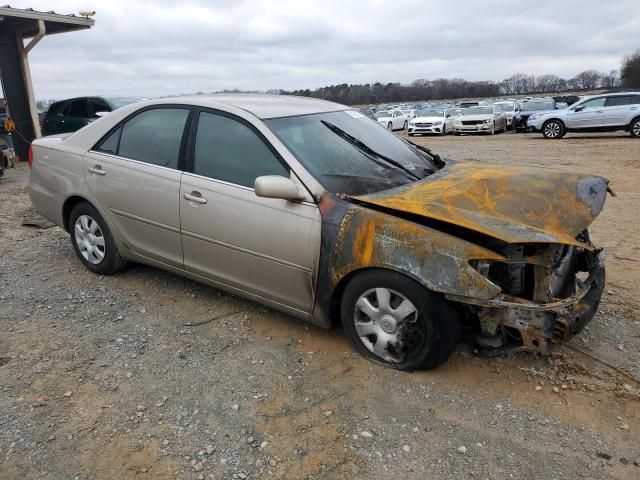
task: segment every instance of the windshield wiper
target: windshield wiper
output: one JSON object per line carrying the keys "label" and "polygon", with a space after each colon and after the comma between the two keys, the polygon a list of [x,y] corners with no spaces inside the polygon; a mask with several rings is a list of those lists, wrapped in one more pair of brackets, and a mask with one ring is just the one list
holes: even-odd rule
{"label": "windshield wiper", "polygon": [[445,165],[445,163],[439,155],[434,153],[429,149],[406,139],[403,140],[421,152],[426,153],[429,158],[429,160],[433,162],[435,166],[439,169],[443,168]]}
{"label": "windshield wiper", "polygon": [[403,171],[416,180],[420,180],[421,178],[398,162],[375,151],[360,140],[331,123],[321,119],[321,123],[327,127],[333,132],[350,143],[351,144],[362,151],[374,157],[376,157],[397,168]]}

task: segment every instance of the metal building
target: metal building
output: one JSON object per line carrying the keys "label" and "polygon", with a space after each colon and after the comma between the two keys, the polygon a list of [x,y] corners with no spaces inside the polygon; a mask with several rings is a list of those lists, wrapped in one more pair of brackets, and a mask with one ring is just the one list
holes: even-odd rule
{"label": "metal building", "polygon": [[[42,12],[31,9],[16,9],[7,5],[0,7],[0,77],[10,117],[15,124],[15,131],[12,135],[16,156],[26,160],[29,143],[40,136],[40,127],[27,55],[45,35],[61,33],[90,28],[94,23],[93,19],[71,15],[63,15],[52,12]],[[25,45],[27,39],[31,40]]]}

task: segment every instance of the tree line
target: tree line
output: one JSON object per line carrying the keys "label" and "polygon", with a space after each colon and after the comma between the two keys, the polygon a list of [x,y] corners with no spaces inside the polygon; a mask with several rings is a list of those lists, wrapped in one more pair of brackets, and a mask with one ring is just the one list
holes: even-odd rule
{"label": "tree line", "polygon": [[597,89],[640,88],[640,50],[623,60],[621,71],[613,70],[607,73],[594,70],[586,70],[569,79],[550,74],[535,76],[522,73],[517,73],[499,82],[491,81],[471,81],[459,78],[446,79],[442,78],[434,80],[418,79],[408,84],[394,83],[346,84],[331,85],[312,90],[308,89],[289,91],[280,90],[280,93],[324,99],[350,105],[421,101],[438,99],[475,98],[504,96],[586,91]]}

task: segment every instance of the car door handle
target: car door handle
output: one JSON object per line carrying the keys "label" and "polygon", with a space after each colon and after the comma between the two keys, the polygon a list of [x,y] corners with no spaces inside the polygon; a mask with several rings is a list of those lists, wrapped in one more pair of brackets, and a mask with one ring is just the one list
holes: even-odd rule
{"label": "car door handle", "polygon": [[204,198],[199,192],[192,191],[190,195],[187,193],[183,194],[183,198],[189,201],[194,202],[200,204],[206,204],[208,199]]}
{"label": "car door handle", "polygon": [[104,171],[100,165],[96,165],[93,167],[89,167],[87,170],[91,173],[98,175],[106,175],[106,171]]}

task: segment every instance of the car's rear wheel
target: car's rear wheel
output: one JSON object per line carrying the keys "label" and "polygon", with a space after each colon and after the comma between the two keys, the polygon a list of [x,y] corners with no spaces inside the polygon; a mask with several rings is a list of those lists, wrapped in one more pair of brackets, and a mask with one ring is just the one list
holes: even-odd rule
{"label": "car's rear wheel", "polygon": [[357,350],[367,358],[394,368],[407,371],[434,368],[446,361],[455,349],[461,338],[461,329],[456,309],[440,296],[408,277],[396,272],[376,269],[366,271],[356,275],[347,285],[341,301],[341,319],[346,334]]}
{"label": "car's rear wheel", "polygon": [[640,117],[633,120],[630,126],[630,132],[633,137],[640,138]]}
{"label": "car's rear wheel", "polygon": [[120,256],[108,226],[97,210],[87,202],[81,202],[73,208],[69,217],[69,228],[73,247],[78,257],[88,270],[99,274],[113,274],[127,264]]}
{"label": "car's rear wheel", "polygon": [[565,128],[561,121],[551,119],[544,123],[542,127],[542,133],[545,138],[550,139],[558,139],[563,137],[565,133]]}
{"label": "car's rear wheel", "polygon": [[404,131],[405,129],[405,132],[408,128],[408,122],[406,119],[403,126]]}

